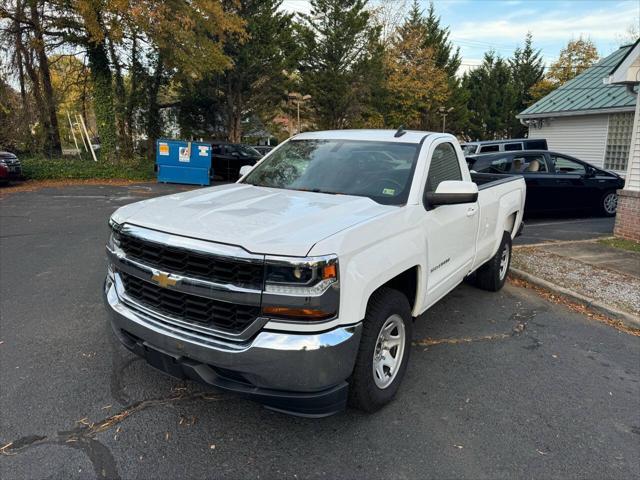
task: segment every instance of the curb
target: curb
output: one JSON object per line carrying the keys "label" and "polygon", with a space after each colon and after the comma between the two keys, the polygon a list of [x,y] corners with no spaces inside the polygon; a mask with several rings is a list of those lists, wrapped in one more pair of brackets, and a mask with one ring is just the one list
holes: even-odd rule
{"label": "curb", "polygon": [[513,276],[526,281],[534,285],[559,294],[613,319],[620,321],[629,327],[636,328],[640,328],[640,317],[627,312],[622,311],[581,294],[560,286],[536,276],[522,270],[511,267],[509,273]]}

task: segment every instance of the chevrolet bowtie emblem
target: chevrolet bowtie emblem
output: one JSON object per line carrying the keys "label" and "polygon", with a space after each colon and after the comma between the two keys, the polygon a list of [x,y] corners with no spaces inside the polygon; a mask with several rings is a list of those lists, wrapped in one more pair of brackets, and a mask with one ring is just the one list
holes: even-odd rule
{"label": "chevrolet bowtie emblem", "polygon": [[170,276],[166,274],[162,273],[157,273],[155,274],[150,278],[160,286],[164,288],[168,288],[167,287],[176,285],[177,281],[176,279],[170,278]]}

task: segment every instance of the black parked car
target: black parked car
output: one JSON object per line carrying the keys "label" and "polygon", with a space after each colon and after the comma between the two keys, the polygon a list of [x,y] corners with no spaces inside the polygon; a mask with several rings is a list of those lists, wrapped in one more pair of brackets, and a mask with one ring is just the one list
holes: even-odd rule
{"label": "black parked car", "polygon": [[247,165],[255,165],[257,161],[261,159],[262,155],[252,147],[246,145],[221,142],[212,142],[212,167],[213,175],[222,177],[223,179],[235,181],[239,178],[239,172],[241,167]]}
{"label": "black parked car", "polygon": [[529,150],[467,156],[467,162],[472,172],[492,174],[521,174],[525,178],[527,189],[525,212],[579,211],[594,210],[606,216],[615,216],[617,204],[617,190],[623,188],[624,180],[617,174],[599,169],[585,162],[564,154],[543,150]]}

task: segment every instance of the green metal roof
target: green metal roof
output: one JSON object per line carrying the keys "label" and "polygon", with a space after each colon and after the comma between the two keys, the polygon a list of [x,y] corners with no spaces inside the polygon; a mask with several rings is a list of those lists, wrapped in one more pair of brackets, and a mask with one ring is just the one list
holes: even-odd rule
{"label": "green metal roof", "polygon": [[538,101],[519,114],[517,118],[529,118],[549,116],[553,114],[567,115],[573,112],[577,114],[584,113],[598,113],[598,111],[617,110],[632,110],[636,103],[636,97],[629,94],[623,85],[606,85],[602,82],[619,63],[633,46],[629,45],[621,48],[549,94]]}

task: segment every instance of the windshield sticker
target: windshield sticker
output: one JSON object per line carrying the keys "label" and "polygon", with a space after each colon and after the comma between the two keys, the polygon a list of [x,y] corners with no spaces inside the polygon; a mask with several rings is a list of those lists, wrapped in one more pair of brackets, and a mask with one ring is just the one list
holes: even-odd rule
{"label": "windshield sticker", "polygon": [[382,192],[384,196],[385,195],[389,195],[391,196],[395,195],[395,189],[391,188],[384,188]]}

